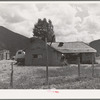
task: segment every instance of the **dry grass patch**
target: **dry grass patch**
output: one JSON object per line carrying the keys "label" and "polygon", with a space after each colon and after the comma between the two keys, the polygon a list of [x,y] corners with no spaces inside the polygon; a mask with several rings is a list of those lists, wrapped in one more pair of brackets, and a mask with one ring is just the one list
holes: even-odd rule
{"label": "dry grass patch", "polygon": [[[81,65],[81,76],[79,79],[78,74],[78,69],[77,65],[73,65],[62,67],[49,67],[49,86],[50,88],[63,89],[95,89],[100,88],[100,69],[96,64],[95,67],[95,71],[94,78],[92,78],[92,69],[91,65],[87,64]],[[46,82],[46,67],[44,66],[45,67],[29,66],[31,67],[25,66],[18,66],[14,65],[13,85],[13,89],[46,89],[49,87],[45,84]],[[10,81],[11,65],[11,61],[4,63],[5,61],[2,62],[0,62],[0,88],[4,89],[8,89],[11,88],[10,85]]]}

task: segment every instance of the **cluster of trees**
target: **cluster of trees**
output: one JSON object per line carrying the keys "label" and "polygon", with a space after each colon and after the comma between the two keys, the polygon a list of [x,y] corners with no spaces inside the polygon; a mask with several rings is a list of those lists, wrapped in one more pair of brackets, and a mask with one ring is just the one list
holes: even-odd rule
{"label": "cluster of trees", "polygon": [[34,34],[32,35],[42,39],[42,40],[46,40],[44,39],[47,38],[47,41],[50,42],[55,42],[54,27],[53,29],[52,21],[50,20],[47,21],[45,17],[43,20],[39,19],[38,18],[38,22],[34,25],[33,32]]}

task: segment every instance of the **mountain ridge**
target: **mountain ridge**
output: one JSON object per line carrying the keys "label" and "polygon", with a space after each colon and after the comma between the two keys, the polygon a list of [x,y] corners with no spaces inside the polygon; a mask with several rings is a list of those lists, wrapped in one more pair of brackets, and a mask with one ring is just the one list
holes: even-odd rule
{"label": "mountain ridge", "polygon": [[97,50],[97,54],[95,55],[100,56],[100,39],[96,40],[95,40],[89,43],[89,47],[90,46],[95,49]]}
{"label": "mountain ridge", "polygon": [[17,50],[26,48],[28,45],[30,41],[30,38],[27,37],[14,32],[2,26],[0,26],[0,49],[7,49],[11,52],[11,56],[14,56]]}

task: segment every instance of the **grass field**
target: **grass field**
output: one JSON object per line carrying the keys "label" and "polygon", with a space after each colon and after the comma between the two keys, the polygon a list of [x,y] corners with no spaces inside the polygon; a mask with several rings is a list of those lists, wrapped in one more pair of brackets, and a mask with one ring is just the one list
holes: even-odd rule
{"label": "grass field", "polygon": [[[92,75],[92,69],[91,64],[83,64],[85,65],[81,65],[81,75],[82,76],[78,77],[78,66],[76,65],[72,65],[61,67],[49,67],[49,83],[49,88],[62,89],[100,89],[100,64],[95,65],[94,76],[93,78]],[[24,66],[20,66],[14,65],[13,82],[13,89],[47,89],[48,87],[45,83],[46,83],[46,67],[36,66],[29,66],[31,67]],[[10,86],[11,66],[11,60],[5,61],[7,60],[2,60],[4,61],[0,61],[0,89],[11,89],[12,87]]]}

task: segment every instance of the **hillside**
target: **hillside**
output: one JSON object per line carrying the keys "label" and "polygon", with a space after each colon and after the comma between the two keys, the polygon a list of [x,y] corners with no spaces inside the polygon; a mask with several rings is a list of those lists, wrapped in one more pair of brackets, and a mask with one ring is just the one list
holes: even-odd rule
{"label": "hillside", "polygon": [[11,31],[8,29],[1,26],[0,27],[0,49],[6,49],[10,50],[11,54],[11,56],[15,55],[16,51],[20,49],[23,49],[27,47],[29,43],[29,38],[26,37]]}
{"label": "hillside", "polygon": [[100,39],[98,40],[96,40],[89,43],[90,46],[97,50],[97,54],[99,57],[100,53]]}

